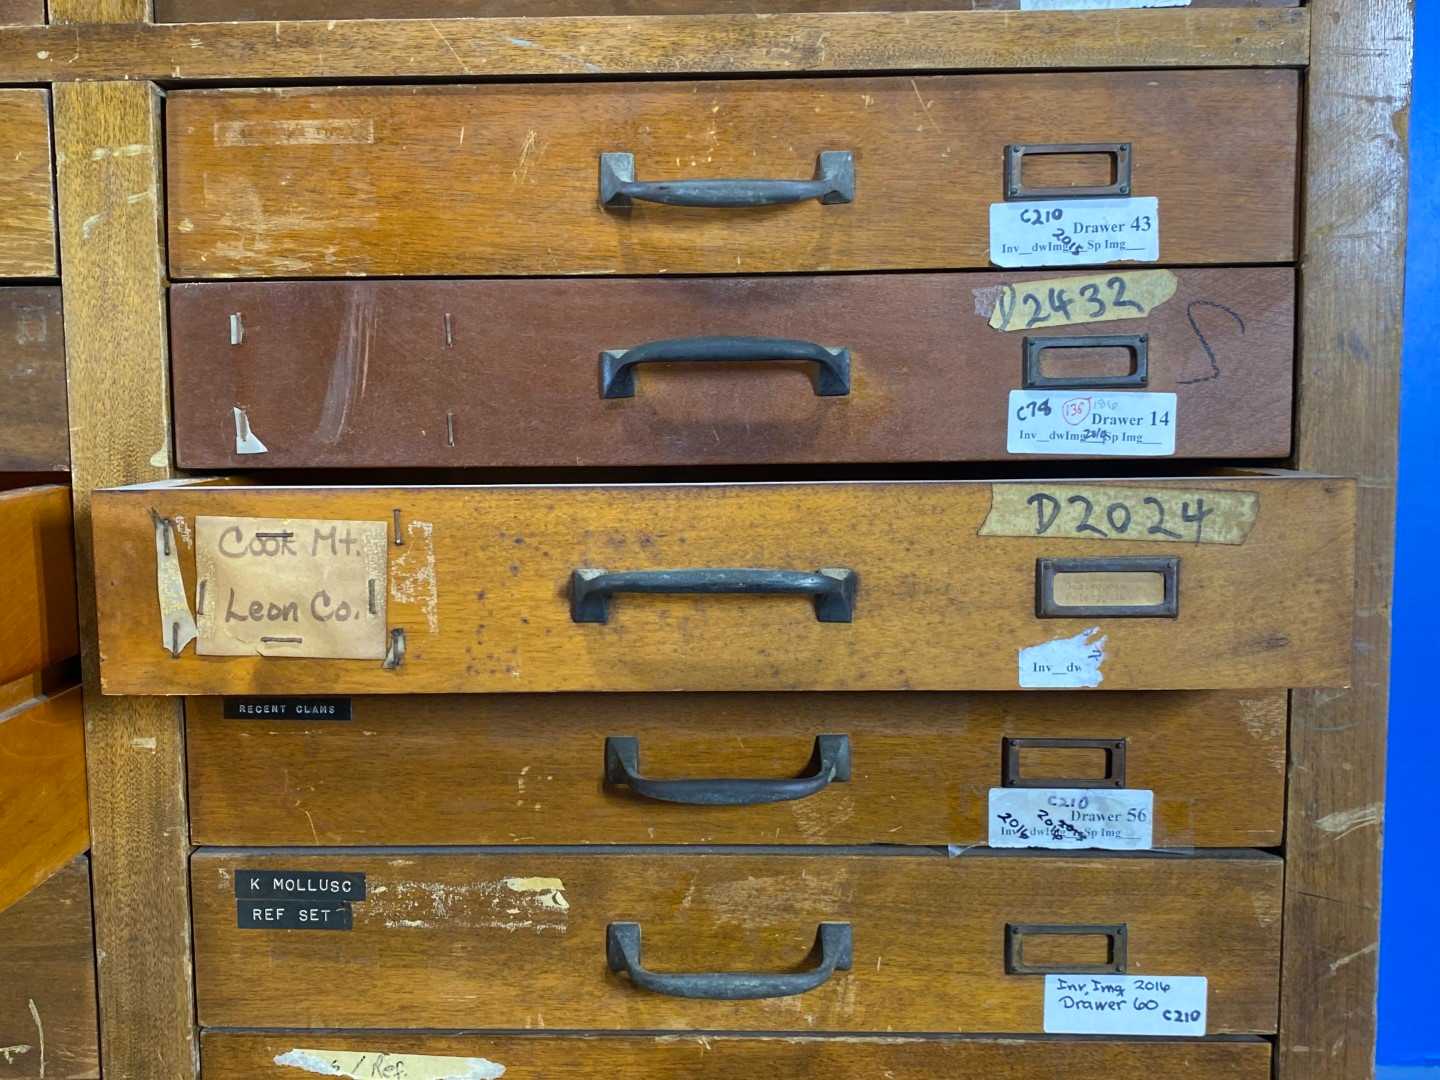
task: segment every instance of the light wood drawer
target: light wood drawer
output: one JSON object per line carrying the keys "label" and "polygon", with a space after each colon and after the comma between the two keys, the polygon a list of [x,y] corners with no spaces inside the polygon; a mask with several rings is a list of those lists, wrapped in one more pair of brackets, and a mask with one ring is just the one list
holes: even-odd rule
{"label": "light wood drawer", "polygon": [[69,428],[61,295],[59,286],[0,288],[0,340],[6,344],[0,351],[0,430],[0,472],[52,472],[69,471]]}
{"label": "light wood drawer", "polygon": [[[1054,273],[879,275],[690,279],[221,283],[181,285],[170,290],[177,457],[185,468],[642,465],[990,460],[1006,458],[1011,390],[1051,390],[1054,404],[1109,391],[1175,393],[1175,456],[1249,458],[1282,456],[1290,451],[1295,273],[1282,267],[1177,271],[1173,296],[1154,307],[1122,307],[1170,272],[1102,273],[1095,284],[1061,286],[1057,301],[1078,319],[1070,326],[1049,304]],[[1003,332],[989,327],[990,314],[1002,294],[1018,328],[1042,318],[1032,329]],[[1076,443],[1075,456],[1116,453],[1115,441]],[[717,353],[754,362],[663,362],[664,356],[699,360]],[[1086,324],[1114,310],[1138,317]],[[755,339],[786,339],[791,353]]]}
{"label": "light wood drawer", "polygon": [[[93,510],[103,679],[106,692],[131,694],[520,692],[529,690],[1008,689],[1060,680],[1108,689],[1244,689],[1345,683],[1349,672],[1354,484],[1325,478],[1235,474],[1190,480],[992,483],[956,482],[538,487],[247,488],[191,484],[142,486],[96,493]],[[321,585],[272,593],[265,558],[253,559],[267,583],[209,587],[201,621],[211,626],[207,648],[244,648],[250,655],[197,655],[193,644],[172,657],[173,625],[162,628],[156,607],[157,538],[152,513],[168,520],[192,608],[195,602],[193,532],[197,516],[359,520],[399,529],[385,545],[388,580],[349,596],[349,630],[370,631],[375,660],[309,659],[293,653],[325,630],[311,615]],[[398,666],[382,666],[386,628],[405,642]],[[233,525],[242,549],[275,523]],[[1161,513],[1178,538],[1141,541]],[[709,595],[711,590],[782,589],[789,595]],[[684,584],[655,574],[682,568],[695,571]],[[1124,617],[1129,600],[1142,601],[1145,617]],[[309,533],[288,556],[318,548]],[[1124,524],[1126,540],[1093,535]],[[1047,567],[1068,567],[1049,590]],[[234,566],[228,542],[215,565]],[[264,591],[265,603],[239,593]]]}
{"label": "light wood drawer", "polygon": [[[1123,926],[1128,974],[1207,976],[1209,1034],[1272,1032],[1277,1008],[1282,861],[1269,855],[1090,857],[971,853],[955,859],[941,854],[749,854],[744,848],[706,854],[609,853],[510,848],[438,853],[407,848],[384,852],[202,850],[191,859],[198,1008],[201,1025],[312,1028],[677,1029],[783,1031],[1040,1032],[1044,978],[1006,972],[1007,925]],[[642,987],[607,967],[607,926],[622,922],[641,926],[645,969],[663,972],[796,973],[815,967],[820,924],[849,924],[854,963],[799,995],[735,1001],[676,997]],[[274,893],[264,870],[364,873],[366,899],[348,904],[352,930],[239,929],[236,922],[285,906],[285,901],[237,898],[237,889]],[[1095,938],[1054,939],[1044,958],[1058,969],[1098,962]]]}
{"label": "light wood drawer", "polygon": [[[54,185],[51,155],[49,91],[41,89],[18,89],[0,89],[0,278],[53,277],[58,275]],[[16,13],[24,21],[25,11]]]}
{"label": "light wood drawer", "polygon": [[[824,1037],[737,1037],[677,1034],[657,1037],[534,1035],[500,1037],[331,1034],[322,1036],[205,1032],[201,1054],[204,1080],[303,1080],[304,1072],[275,1061],[306,1049],[323,1051],[317,1056],[351,1076],[368,1076],[362,1068],[403,1063],[409,1078],[428,1065],[426,1058],[476,1058],[471,1076],[502,1075],[508,1080],[587,1080],[593,1076],[642,1077],[646,1080],[792,1080],[798,1076],[841,1079],[934,1080],[959,1077],[984,1077],[990,1080],[1135,1080],[1183,1076],[1198,1080],[1269,1080],[1270,1046],[1259,1040],[1215,1042],[1098,1042],[1062,1038],[1042,1039]],[[357,1053],[365,1055],[365,1062],[355,1069]]]}
{"label": "light wood drawer", "polygon": [[[1291,70],[1252,70],[594,83],[581,95],[567,84],[177,91],[167,97],[170,256],[173,277],[340,277],[350,275],[627,274],[961,268],[988,266],[989,204],[1001,198],[1007,145],[1126,143],[1131,147],[1133,195],[1159,197],[1161,259],[1183,265],[1293,260],[1298,74]],[[632,153],[635,178],[643,182],[725,178],[810,179],[823,151],[852,154],[854,201],[722,209],[643,204],[607,209],[600,204],[601,153]],[[1111,182],[1112,157],[1093,153],[1027,166],[1027,185],[1073,189]]]}
{"label": "light wood drawer", "polygon": [[0,492],[0,550],[6,553],[0,561],[0,596],[6,599],[6,617],[0,621],[0,685],[71,658],[79,652],[78,640],[70,489],[65,487],[51,485]]}
{"label": "light wood drawer", "polygon": [[0,1080],[92,1080],[99,1077],[99,1045],[89,859],[82,853],[8,907],[0,901],[0,1045],[8,1051],[0,1055]]}
{"label": "light wood drawer", "polygon": [[[349,722],[248,714],[305,704],[249,698],[191,698],[186,705],[192,839],[208,845],[377,845],[559,843],[985,844],[988,789],[1048,779],[1050,787],[1124,787],[1154,790],[1156,847],[1276,847],[1282,842],[1286,701],[1284,693],[1111,694],[1102,701],[1055,694],[544,695],[341,699],[352,710]],[[801,797],[777,784],[748,796],[769,801],[751,805],[704,805],[721,787],[656,791],[629,783],[624,768],[651,780],[814,777]],[[825,783],[832,761],[849,775]],[[1058,741],[1054,747],[1013,740]]]}

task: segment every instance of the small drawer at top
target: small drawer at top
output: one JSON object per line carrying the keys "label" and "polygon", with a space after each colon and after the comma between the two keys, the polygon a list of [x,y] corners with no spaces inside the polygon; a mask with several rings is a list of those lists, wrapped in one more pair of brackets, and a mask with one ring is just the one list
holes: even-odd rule
{"label": "small drawer at top", "polygon": [[[989,205],[1010,197],[1095,192],[1158,199],[1159,258],[1189,264],[1284,262],[1294,259],[1297,72],[1259,69],[679,82],[544,84],[177,91],[166,99],[171,276],[185,278],[366,275],[633,274],[971,268],[989,265]],[[1018,167],[1012,149],[1062,145],[1075,153],[1028,153]]]}
{"label": "small drawer at top", "polygon": [[[1290,448],[1295,276],[1288,267],[979,274],[879,274],[670,279],[212,283],[179,284],[170,291],[177,458],[193,469],[443,466],[623,466],[995,460],[1013,455],[1033,428],[1066,436],[1047,444],[1047,454],[1254,458],[1284,456]],[[1064,411],[1070,401],[1088,404],[1102,394],[1148,423],[1143,429],[1104,426]]]}

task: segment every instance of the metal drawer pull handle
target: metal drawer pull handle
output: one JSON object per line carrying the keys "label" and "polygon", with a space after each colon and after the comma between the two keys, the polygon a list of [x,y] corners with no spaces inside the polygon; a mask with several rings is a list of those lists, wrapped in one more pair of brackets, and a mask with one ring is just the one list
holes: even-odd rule
{"label": "metal drawer pull handle", "polygon": [[[1006,737],[1002,740],[1003,758],[1001,786],[1009,788],[1107,788],[1124,789],[1126,782],[1126,757],[1127,743],[1124,739],[1051,738],[1018,738]],[[1099,778],[1055,777],[1025,777],[1022,773],[1022,752],[1029,749],[1097,750],[1105,756],[1105,774]]]}
{"label": "metal drawer pull handle", "polygon": [[[1016,975],[1071,974],[1125,974],[1127,966],[1128,924],[1096,925],[1061,925],[1007,924],[1005,930],[1005,969],[1007,974]],[[1038,936],[1103,937],[1107,939],[1107,961],[1099,964],[1047,963],[1029,964],[1024,959],[1024,938]]]}
{"label": "metal drawer pull handle", "polygon": [[814,388],[816,396],[844,396],[850,393],[850,354],[847,348],[832,349],[810,342],[776,338],[713,336],[654,341],[629,349],[607,350],[600,354],[601,398],[629,398],[635,395],[634,366],[645,363],[740,362],[806,362],[818,365]]}
{"label": "metal drawer pull handle", "polygon": [[1158,557],[1121,556],[1109,558],[1041,558],[1036,561],[1036,616],[1042,618],[1178,618],[1180,558],[1176,557]]}
{"label": "metal drawer pull handle", "polygon": [[611,971],[627,973],[636,986],[664,996],[720,1000],[743,1000],[797,996],[821,986],[838,970],[851,970],[853,954],[851,926],[847,923],[821,923],[817,931],[815,948],[819,953],[818,964],[808,970],[784,974],[733,973],[657,973],[643,967],[641,959],[641,926],[633,921],[608,924],[606,937],[607,961]]}
{"label": "metal drawer pull handle", "polygon": [[679,206],[722,208],[754,207],[795,203],[816,199],[825,204],[850,203],[854,198],[854,161],[851,151],[824,151],[818,155],[814,178],[810,180],[703,179],[645,182],[635,180],[635,159],[632,153],[610,152],[601,154],[599,172],[600,200],[604,207],[627,207],[635,200]]}
{"label": "metal drawer pull handle", "polygon": [[851,755],[849,737],[843,734],[826,734],[815,737],[813,752],[804,775],[796,778],[768,779],[656,779],[642,776],[639,771],[639,739],[632,737],[607,737],[605,741],[605,783],[612,786],[628,786],[638,795],[654,800],[691,805],[724,806],[760,805],[801,799],[817,794],[833,782],[848,782],[851,774]]}
{"label": "metal drawer pull handle", "polygon": [[859,575],[851,569],[826,568],[811,572],[769,569],[694,569],[614,572],[595,568],[578,568],[571,573],[570,602],[572,621],[579,623],[604,623],[608,621],[609,598],[619,593],[666,594],[734,594],[807,595],[812,597],[817,621],[847,623],[852,621]]}
{"label": "metal drawer pull handle", "polygon": [[[1005,197],[1006,201],[1046,199],[1130,196],[1132,184],[1132,143],[1013,144],[1006,147],[1004,166]],[[1028,156],[1078,155],[1103,154],[1114,158],[1115,181],[1106,185],[1045,188],[1025,186],[1023,178],[1024,159]]]}
{"label": "metal drawer pull handle", "polygon": [[[1022,385],[1024,389],[1098,389],[1143,388],[1148,387],[1148,335],[1104,335],[1049,337],[1025,337],[1023,341],[1024,363]],[[1042,354],[1048,350],[1122,348],[1130,353],[1132,370],[1128,374],[1066,377],[1046,377],[1042,368]]]}

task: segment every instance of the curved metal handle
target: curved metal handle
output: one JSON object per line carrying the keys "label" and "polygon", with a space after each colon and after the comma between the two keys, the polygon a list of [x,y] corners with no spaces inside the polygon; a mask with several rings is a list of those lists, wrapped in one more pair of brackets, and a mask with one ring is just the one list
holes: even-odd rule
{"label": "curved metal handle", "polygon": [[826,568],[811,572],[769,569],[695,569],[615,572],[594,568],[578,568],[571,572],[570,601],[572,621],[579,623],[604,623],[608,621],[608,598],[618,593],[673,594],[751,594],[812,596],[817,621],[851,623],[858,584],[858,573],[846,568]]}
{"label": "curved metal handle", "polygon": [[635,395],[634,366],[644,363],[707,362],[810,362],[818,365],[815,392],[817,396],[844,396],[850,393],[850,354],[847,348],[832,349],[807,341],[759,337],[706,336],[649,342],[631,349],[609,350],[600,353],[601,398],[629,398]]}
{"label": "curved metal handle", "polygon": [[712,179],[643,182],[635,180],[635,159],[633,154],[622,152],[601,153],[599,179],[601,204],[606,207],[626,207],[635,200],[679,206],[721,208],[750,207],[787,204],[816,199],[825,204],[848,203],[854,200],[854,163],[851,151],[824,151],[818,155],[814,178],[810,180]]}
{"label": "curved metal handle", "polygon": [[851,773],[851,754],[848,734],[816,735],[812,755],[804,775],[794,778],[768,779],[655,779],[639,775],[639,739],[632,737],[607,737],[605,741],[605,783],[612,786],[628,786],[638,795],[655,800],[692,805],[723,806],[749,806],[803,799],[823,791],[831,782],[847,782]]}
{"label": "curved metal handle", "polygon": [[622,922],[608,924],[606,939],[608,965],[612,971],[627,973],[634,984],[651,992],[673,997],[725,1000],[743,1000],[795,996],[812,990],[828,981],[836,970],[851,970],[853,955],[851,927],[849,923],[821,923],[817,931],[815,948],[819,953],[818,965],[806,971],[780,974],[734,973],[657,973],[644,968],[641,961],[641,928],[638,923]]}

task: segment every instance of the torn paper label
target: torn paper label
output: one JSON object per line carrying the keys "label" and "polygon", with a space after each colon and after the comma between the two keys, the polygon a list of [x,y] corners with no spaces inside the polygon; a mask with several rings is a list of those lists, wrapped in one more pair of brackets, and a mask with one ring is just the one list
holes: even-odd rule
{"label": "torn paper label", "polygon": [[247,656],[287,656],[380,660],[386,655],[387,523],[343,520],[199,517],[195,524],[200,655]]}
{"label": "torn paper label", "polygon": [[1021,688],[1094,688],[1103,681],[1102,666],[1106,658],[1104,649],[1108,638],[1102,636],[1096,638],[1101,629],[1097,626],[1083,630],[1072,637],[1056,639],[1039,645],[1019,649],[1018,657],[1018,683]]}
{"label": "torn paper label", "polygon": [[988,799],[988,846],[992,848],[1034,848],[1052,850],[1150,850],[1153,846],[1154,799],[1152,790],[1132,789],[1000,787],[990,789]]}
{"label": "torn paper label", "polygon": [[160,516],[152,510],[157,571],[157,590],[160,609],[162,646],[174,656],[178,656],[188,644],[197,637],[197,625],[191,613],[179,562],[179,540],[171,521]]}
{"label": "torn paper label", "polygon": [[1202,1037],[1206,1034],[1208,986],[1206,977],[1186,976],[1080,975],[1046,974],[1044,991],[1043,1030],[1048,1034],[1062,1034]]}
{"label": "torn paper label", "polygon": [[1137,270],[1062,277],[1019,282],[973,290],[978,313],[987,315],[990,328],[1004,332],[1027,331],[1144,318],[1175,295],[1179,279],[1170,270]]}
{"label": "torn paper label", "polygon": [[414,1054],[398,1054],[381,1051],[339,1051],[296,1048],[275,1057],[274,1064],[323,1076],[355,1078],[392,1077],[408,1080],[495,1080],[505,1075],[504,1065],[479,1057],[448,1057]]}
{"label": "torn paper label", "polygon": [[268,453],[268,447],[253,433],[245,410],[236,405],[233,409],[235,428],[235,451],[237,455],[259,454]]}
{"label": "torn paper label", "polygon": [[1116,262],[1154,262],[1159,260],[1159,219],[1158,198],[1153,197],[1020,200],[990,204],[990,262],[1002,267],[1034,267],[1101,264]]}
{"label": "torn paper label", "polygon": [[1030,390],[1011,390],[1007,405],[1007,452],[1014,454],[1042,454],[1139,457],[1144,456],[1169,456],[1175,454],[1177,418],[1177,395],[1173,393]]}

